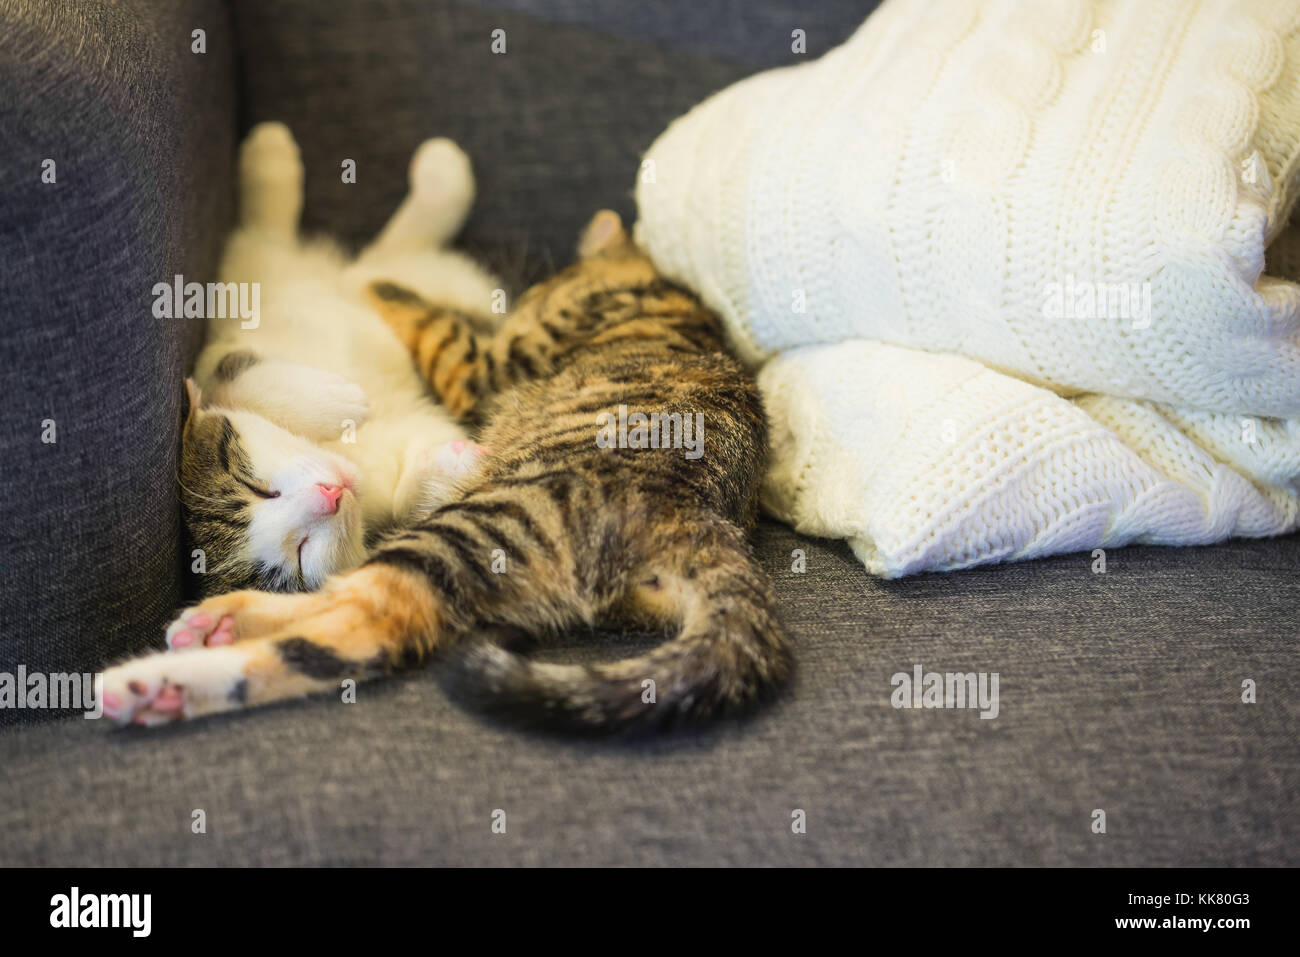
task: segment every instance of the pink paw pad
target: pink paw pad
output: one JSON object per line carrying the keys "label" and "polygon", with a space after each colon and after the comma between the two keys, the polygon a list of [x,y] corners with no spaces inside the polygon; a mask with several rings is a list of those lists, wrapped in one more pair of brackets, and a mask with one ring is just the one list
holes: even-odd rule
{"label": "pink paw pad", "polygon": [[175,715],[180,713],[184,704],[184,696],[183,689],[175,685],[165,685],[148,705],[149,709],[160,713]]}
{"label": "pink paw pad", "polygon": [[451,441],[438,450],[435,461],[438,468],[448,475],[455,476],[468,475],[475,471],[479,463],[488,453],[484,447],[474,442],[464,439]]}
{"label": "pink paw pad", "polygon": [[231,644],[234,640],[234,621],[233,616],[190,610],[181,614],[180,618],[169,626],[166,633],[166,641],[169,648],[174,651],[194,649],[209,646]]}
{"label": "pink paw pad", "polygon": [[183,686],[164,681],[156,690],[142,681],[130,681],[127,688],[133,699],[125,705],[116,695],[105,695],[104,710],[108,717],[119,722],[150,727],[166,724],[184,717],[185,693]]}
{"label": "pink paw pad", "polygon": [[230,644],[234,641],[234,621],[232,616],[224,616],[219,621],[216,628],[208,638],[206,643],[210,646]]}

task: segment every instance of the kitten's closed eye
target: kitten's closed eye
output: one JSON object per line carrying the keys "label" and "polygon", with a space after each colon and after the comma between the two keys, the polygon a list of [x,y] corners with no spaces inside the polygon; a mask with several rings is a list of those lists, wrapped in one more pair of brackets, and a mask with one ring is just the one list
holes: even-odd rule
{"label": "kitten's closed eye", "polygon": [[201,583],[206,594],[249,586],[270,590],[299,590],[318,586],[330,574],[359,564],[364,555],[364,530],[356,487],[359,478],[354,467],[343,459],[251,412],[215,410],[203,413],[187,428],[182,451],[183,516],[196,546],[204,552],[207,566]]}
{"label": "kitten's closed eye", "polygon": [[264,499],[272,499],[279,498],[281,494],[279,491],[265,489],[241,477],[239,480],[244,486],[258,496]]}

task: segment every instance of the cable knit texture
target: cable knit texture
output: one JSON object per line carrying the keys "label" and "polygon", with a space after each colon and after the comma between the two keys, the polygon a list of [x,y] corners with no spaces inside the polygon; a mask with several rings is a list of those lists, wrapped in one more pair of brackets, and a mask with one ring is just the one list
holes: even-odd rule
{"label": "cable knit texture", "polygon": [[766,505],[805,532],[847,538],[871,571],[889,576],[1134,542],[1188,544],[1295,530],[1300,499],[1300,227],[1289,223],[1300,185],[1300,3],[1287,0],[889,0],[844,44],[818,61],[759,74],[720,92],[671,125],[648,152],[638,184],[638,238],[665,273],[693,287],[722,314],[742,355],[757,365],[776,434]]}

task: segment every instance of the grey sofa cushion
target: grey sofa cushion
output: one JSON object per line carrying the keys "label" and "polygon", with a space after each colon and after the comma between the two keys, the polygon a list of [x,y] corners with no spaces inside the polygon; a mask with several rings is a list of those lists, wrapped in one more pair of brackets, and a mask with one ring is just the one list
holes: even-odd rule
{"label": "grey sofa cushion", "polygon": [[[1294,538],[1193,549],[1136,548],[1110,552],[1105,575],[1094,575],[1089,554],[891,582],[870,579],[843,546],[806,540],[769,522],[759,528],[757,554],[776,582],[784,617],[797,643],[799,677],[786,695],[751,719],[636,744],[580,741],[516,732],[466,713],[444,697],[434,665],[407,676],[360,686],[355,705],[329,697],[149,732],[116,732],[79,718],[0,736],[0,864],[569,864],[1296,865],[1300,763],[1295,744],[1300,687],[1294,666],[1297,542]],[[925,669],[999,672],[1000,714],[989,721],[968,710],[895,710],[891,675]],[[550,655],[568,659],[625,654],[645,638],[574,635]],[[1258,704],[1241,704],[1241,682],[1250,677],[1259,687]],[[805,574],[790,572],[795,547],[807,551]],[[807,834],[790,831],[795,808],[807,813]],[[193,810],[206,812],[207,834],[191,833]],[[1107,833],[1092,833],[1092,811],[1106,811]],[[496,809],[506,811],[507,834],[490,831]]]}
{"label": "grey sofa cushion", "polygon": [[[202,333],[196,320],[159,320],[152,316],[152,286],[179,273],[204,282],[211,277],[221,237],[230,223],[234,85],[229,11],[217,0],[172,5],[130,0],[114,4],[21,0],[0,5],[0,141],[5,174],[0,183],[0,388],[6,407],[0,440],[5,486],[0,508],[0,671],[89,669],[153,641],[179,600],[178,519],[175,473],[182,375]],[[0,708],[0,725],[42,717],[43,712]],[[191,30],[207,30],[207,54],[191,53]],[[56,182],[42,183],[43,160],[54,159]],[[44,420],[54,420],[56,443],[43,443]]]}
{"label": "grey sofa cushion", "polygon": [[[0,734],[0,864],[828,864],[1297,864],[1300,688],[1294,668],[1300,539],[1234,543],[1211,549],[1127,549],[1110,553],[1106,575],[1093,575],[1087,554],[886,583],[869,578],[842,545],[808,540],[764,522],[757,543],[798,646],[799,675],[786,695],[751,719],[637,744],[575,741],[515,732],[458,709],[442,694],[435,666],[363,687],[354,706],[327,697],[149,733],[114,733],[80,717]],[[21,269],[1,287],[6,391],[4,554],[0,671],[20,661],[94,667],[100,649],[154,644],[175,591],[148,592],[151,574],[174,580],[174,501],[157,476],[170,473],[175,438],[148,442],[176,422],[176,395],[142,367],[175,371],[192,345],[182,327],[150,325],[146,302],[155,275],[210,262],[223,228],[193,221],[229,210],[230,93],[217,82],[221,5],[204,3],[145,25],[134,4],[91,8],[86,47],[31,23],[0,22],[0,132],[18,160],[39,164],[39,141],[10,135],[49,124],[71,141],[101,195],[57,216],[20,181],[0,181],[0,212],[24,211],[0,244],[27,250]],[[809,56],[822,52],[866,14],[856,3],[817,4],[816,22],[787,2],[624,4],[507,1],[428,4],[383,0],[342,9],[296,0],[274,4],[237,0],[246,126],[265,117],[291,122],[308,158],[308,224],[365,240],[398,200],[408,153],[422,137],[446,133],[466,142],[479,167],[482,196],[467,239],[523,278],[567,259],[578,227],[601,204],[632,214],[629,192],[640,151],[675,113],[737,76],[787,60],[790,19],[808,23]],[[1000,673],[1000,716],[988,721],[970,711],[893,709],[891,675],[923,669]],[[32,459],[48,382],[95,424],[55,466]],[[626,653],[647,643],[646,636],[575,634],[550,653],[569,660]],[[52,285],[88,283],[120,307],[105,313],[69,291],[56,311],[36,308]],[[209,28],[208,61],[184,60],[169,44],[201,21]],[[508,60],[484,63],[488,33],[507,28]],[[359,183],[343,187],[336,173],[342,157],[359,158]],[[86,495],[89,474],[117,498],[111,507]],[[1240,703],[1244,679],[1258,683],[1258,704]],[[507,834],[491,834],[493,810],[507,811]],[[793,810],[807,812],[807,834],[790,833]],[[1094,808],[1108,813],[1106,835],[1091,832]],[[807,551],[806,573],[791,572],[793,549]],[[193,810],[207,814],[207,834],[191,833]],[[40,4],[61,18],[82,4]]]}
{"label": "grey sofa cushion", "polygon": [[[246,101],[245,126],[270,118],[288,123],[299,140],[307,167],[305,223],[309,229],[328,229],[359,245],[376,233],[406,191],[405,172],[413,148],[426,137],[444,135],[459,141],[475,163],[480,196],[462,240],[517,288],[570,261],[580,227],[603,205],[617,209],[629,222],[635,213],[631,196],[643,151],[671,120],[714,91],[761,68],[807,60],[840,43],[876,4],[843,0],[810,6],[793,0],[701,4],[687,1],[657,4],[576,2],[429,2],[425,0],[382,0],[323,6],[313,0],[235,0]],[[792,54],[790,34],[796,27],[807,33],[807,54]],[[342,183],[340,165],[345,158],[357,161],[356,184]],[[492,33],[505,30],[506,53],[492,54]]]}
{"label": "grey sofa cushion", "polygon": [[[808,30],[808,57],[825,51],[862,18],[862,6],[841,1],[812,16],[781,0],[732,9],[669,5],[667,16],[631,7],[583,3],[489,5],[386,0],[328,6],[310,2],[236,3],[237,40],[228,5],[212,0],[182,5],[21,0],[0,8],[0,139],[17,174],[0,182],[0,257],[5,263],[0,381],[9,402],[0,452],[15,478],[0,508],[0,670],[85,670],[149,645],[179,601],[182,568],[174,481],[182,376],[202,336],[198,320],[156,320],[151,313],[153,284],[176,275],[209,280],[231,218],[235,104],[242,94],[244,129],[263,117],[287,120],[303,143],[308,169],[306,224],[360,242],[378,228],[401,196],[410,150],[429,134],[451,135],[464,142],[478,163],[482,198],[465,240],[519,287],[568,259],[579,228],[599,205],[614,205],[631,216],[630,188],[640,152],[668,120],[701,97],[758,67],[790,59],[788,36],[793,27]],[[343,158],[358,160],[359,182],[345,186],[337,173]],[[0,725],[43,717],[40,711],[0,709]],[[507,55],[490,53],[491,30],[507,29]],[[39,182],[43,159],[56,160],[57,183]],[[205,30],[207,53],[191,52],[191,31]],[[45,420],[54,420],[58,442],[40,442]]]}

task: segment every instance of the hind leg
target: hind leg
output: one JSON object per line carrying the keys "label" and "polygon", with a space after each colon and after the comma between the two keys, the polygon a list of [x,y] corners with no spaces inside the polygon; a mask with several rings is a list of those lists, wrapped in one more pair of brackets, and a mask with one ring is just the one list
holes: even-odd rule
{"label": "hind leg", "polygon": [[409,169],[409,193],[378,236],[361,254],[360,262],[380,256],[447,245],[459,231],[468,215],[475,196],[475,183],[470,160],[457,144],[446,138],[425,140],[414,154]]}
{"label": "hind leg", "polygon": [[242,227],[266,230],[288,238],[296,238],[303,204],[303,168],[299,149],[286,125],[276,122],[263,122],[254,127],[241,145],[239,155],[240,216]]}

